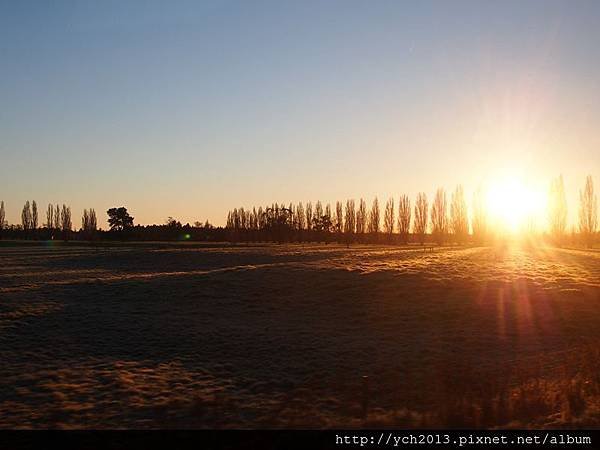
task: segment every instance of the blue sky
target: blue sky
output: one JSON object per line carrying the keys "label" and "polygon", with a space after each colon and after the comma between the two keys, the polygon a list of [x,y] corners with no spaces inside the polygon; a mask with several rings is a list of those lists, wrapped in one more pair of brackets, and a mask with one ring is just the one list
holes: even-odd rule
{"label": "blue sky", "polygon": [[113,206],[126,205],[140,223],[161,223],[169,215],[185,221],[206,220],[222,225],[228,208],[275,202],[306,201],[398,196],[463,184],[468,192],[500,171],[515,171],[542,185],[562,172],[574,215],[576,194],[589,172],[600,185],[600,60],[597,49],[600,38],[600,3],[591,1],[448,2],[366,1],[280,2],[189,1],[17,2],[0,0],[0,199],[5,200],[9,221],[17,223],[24,200],[71,204],[77,217],[83,208],[93,207],[100,213]]}

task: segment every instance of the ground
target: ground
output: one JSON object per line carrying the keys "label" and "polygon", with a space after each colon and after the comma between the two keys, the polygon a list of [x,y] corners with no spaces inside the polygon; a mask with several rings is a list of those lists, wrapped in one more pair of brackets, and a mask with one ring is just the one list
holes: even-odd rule
{"label": "ground", "polygon": [[422,249],[372,246],[124,244],[112,246],[3,244],[0,255],[0,428],[141,428],[270,427],[451,426],[491,427],[600,426],[599,402],[600,378],[597,345],[600,340],[600,252],[571,249],[529,248],[521,246]]}

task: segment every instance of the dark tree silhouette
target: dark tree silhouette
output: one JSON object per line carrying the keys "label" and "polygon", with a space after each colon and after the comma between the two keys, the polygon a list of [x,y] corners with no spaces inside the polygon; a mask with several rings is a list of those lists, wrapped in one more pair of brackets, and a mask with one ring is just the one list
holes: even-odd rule
{"label": "dark tree silhouette", "polygon": [[53,228],[54,226],[54,209],[52,204],[49,204],[46,213],[46,225],[49,230]]}
{"label": "dark tree silhouette", "polygon": [[428,225],[428,203],[427,198],[425,193],[422,192],[417,195],[415,206],[415,214],[414,231],[418,238],[420,244],[423,245],[425,240],[425,235],[427,231]]}
{"label": "dark tree silhouette", "polygon": [[306,230],[311,231],[313,227],[313,214],[312,203],[308,202],[306,206]]}
{"label": "dark tree silhouette", "polygon": [[406,195],[402,195],[399,202],[398,225],[398,230],[402,244],[407,244],[410,231],[411,217],[411,206],[409,197]]}
{"label": "dark tree silhouette", "polygon": [[299,202],[296,208],[297,222],[298,226],[298,230],[301,232],[305,230],[306,228],[306,217],[304,208],[302,202]]}
{"label": "dark tree silhouette", "polygon": [[[325,216],[323,209],[321,201],[317,201],[315,205],[314,211],[314,215],[317,220],[321,218],[324,214]],[[331,218],[331,216],[330,211],[327,215]]]}
{"label": "dark tree silhouette", "polygon": [[112,208],[107,211],[107,215],[109,216],[108,222],[110,227],[112,231],[123,231],[129,229],[133,227],[134,218],[130,216],[126,208],[124,207],[119,207],[117,208]]}
{"label": "dark tree silhouette", "polygon": [[354,236],[356,228],[356,219],[355,204],[354,200],[346,200],[345,210],[344,231],[346,243],[350,243],[354,241]]}
{"label": "dark tree silhouette", "polygon": [[378,240],[378,236],[380,229],[380,213],[379,204],[376,196],[373,201],[371,210],[369,216],[368,228],[368,232],[372,235],[376,242]]}
{"label": "dark tree silhouette", "polygon": [[448,228],[447,207],[446,194],[444,188],[438,188],[433,202],[431,214],[431,219],[433,230],[433,235],[437,243],[440,245],[444,243],[445,238]]}
{"label": "dark tree silhouette", "polygon": [[72,229],[71,208],[63,204],[61,214],[61,228],[63,232],[63,233],[67,233],[71,231]]}
{"label": "dark tree silhouette", "polygon": [[335,232],[337,233],[338,237],[338,241],[340,241],[341,235],[344,229],[343,216],[343,207],[341,202],[337,200],[336,204],[335,225]]}
{"label": "dark tree silhouette", "polygon": [[54,214],[54,229],[59,230],[61,229],[61,212],[60,208],[58,204],[56,204]]}
{"label": "dark tree silhouette", "polygon": [[89,209],[91,210],[84,209],[82,219],[82,231],[86,237],[86,238],[91,239],[97,231],[97,223],[96,214],[94,209]]}
{"label": "dark tree silhouette", "polygon": [[33,229],[32,228],[32,215],[30,203],[31,202],[27,201],[26,202],[23,208],[21,216],[22,227],[26,234],[29,230]]}
{"label": "dark tree silhouette", "polygon": [[5,227],[5,210],[4,201],[0,201],[0,238],[2,237],[2,233]]}
{"label": "dark tree silhouette", "polygon": [[38,211],[37,204],[35,200],[33,200],[32,203],[31,224],[32,230],[34,230],[35,231],[38,227]]}
{"label": "dark tree silhouette", "polygon": [[362,240],[363,236],[362,236],[367,230],[366,226],[367,222],[367,213],[366,202],[361,198],[359,202],[359,206],[358,210],[356,214],[356,232],[359,236],[359,240]]}
{"label": "dark tree silhouette", "polygon": [[394,211],[394,201],[391,197],[386,203],[384,214],[384,232],[387,236],[386,237],[388,242],[392,242],[394,227],[395,216]]}

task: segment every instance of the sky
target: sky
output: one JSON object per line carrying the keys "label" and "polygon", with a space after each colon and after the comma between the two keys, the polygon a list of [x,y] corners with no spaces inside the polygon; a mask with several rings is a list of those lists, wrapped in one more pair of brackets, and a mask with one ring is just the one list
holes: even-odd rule
{"label": "sky", "polygon": [[559,173],[564,177],[571,219],[575,218],[577,194],[590,173],[600,189],[600,57],[600,2],[594,1],[434,1],[148,1],[0,1],[0,199],[5,201],[8,222],[18,223],[25,200],[36,200],[42,212],[48,202],[71,205],[77,227],[83,208],[95,208],[104,229],[106,209],[125,205],[138,223],[163,223],[169,215],[184,222],[207,221],[222,226],[229,208],[276,203],[380,198],[380,202],[423,191],[431,198],[438,186],[450,191],[461,182],[469,199],[474,188],[505,173],[515,173],[544,190]]}

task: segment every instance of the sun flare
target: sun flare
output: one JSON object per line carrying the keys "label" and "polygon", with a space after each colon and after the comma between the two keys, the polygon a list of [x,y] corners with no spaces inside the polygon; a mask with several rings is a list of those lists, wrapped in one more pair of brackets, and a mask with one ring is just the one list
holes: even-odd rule
{"label": "sun flare", "polygon": [[535,228],[536,224],[540,219],[541,214],[545,206],[545,197],[542,191],[534,186],[531,182],[528,182],[521,177],[514,175],[508,175],[492,181],[488,187],[487,196],[487,206],[492,223],[499,229],[514,233],[520,231],[530,230]]}

